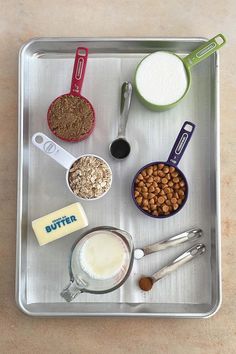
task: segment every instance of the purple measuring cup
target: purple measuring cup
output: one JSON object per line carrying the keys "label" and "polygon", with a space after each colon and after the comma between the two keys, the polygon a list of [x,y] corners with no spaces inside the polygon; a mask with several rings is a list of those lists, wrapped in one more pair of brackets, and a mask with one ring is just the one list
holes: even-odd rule
{"label": "purple measuring cup", "polygon": [[[186,121],[183,125],[179,133],[171,151],[167,161],[163,162],[164,161],[158,161],[152,162],[142,167],[136,174],[133,180],[131,190],[132,198],[135,204],[138,208],[141,211],[145,214],[154,218],[164,218],[169,217],[175,214],[181,210],[185,204],[187,200],[188,196],[188,185],[187,180],[183,173],[177,166],[180,161],[189,142],[192,136],[195,126],[192,122]],[[164,164],[165,166],[174,167],[179,174],[182,178],[185,183],[185,187],[186,189],[185,194],[185,198],[182,203],[177,210],[172,211],[169,215],[160,215],[156,216],[143,209],[136,201],[134,194],[135,190],[135,186],[136,180],[139,174],[145,169],[153,165],[157,165],[160,164]]]}

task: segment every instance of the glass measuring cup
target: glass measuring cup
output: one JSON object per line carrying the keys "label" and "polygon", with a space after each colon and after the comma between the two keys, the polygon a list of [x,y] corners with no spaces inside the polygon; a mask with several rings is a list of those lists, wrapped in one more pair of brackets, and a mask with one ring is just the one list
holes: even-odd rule
{"label": "glass measuring cup", "polygon": [[[162,111],[167,110],[177,105],[186,95],[191,85],[191,68],[195,65],[199,63],[211,55],[219,49],[226,43],[226,38],[221,34],[219,34],[213,38],[196,49],[184,58],[179,57],[178,55],[172,52],[165,51],[160,51],[152,53],[145,57],[139,64],[136,70],[135,75],[135,87],[137,96],[139,99],[148,109],[156,111]],[[185,89],[181,96],[167,104],[158,104],[154,102],[154,97],[156,94],[156,92],[151,95],[152,96],[147,97],[147,93],[143,91],[143,85],[151,86],[150,85],[149,75],[146,75],[145,81],[142,85],[139,81],[139,76],[141,71],[148,61],[154,56],[159,53],[168,54],[169,58],[173,60],[175,59],[176,64],[182,67],[180,80],[187,80],[186,88]],[[175,75],[175,70],[171,64],[166,72],[165,79],[163,78],[157,77],[156,85],[162,89],[162,91],[167,82],[170,88],[175,87],[176,81],[174,77]],[[159,99],[156,96],[155,99]]]}
{"label": "glass measuring cup", "polygon": [[[44,134],[40,132],[33,134],[32,143],[43,152],[47,155],[53,159],[67,170],[66,177],[66,183],[68,188],[72,194],[81,200],[95,200],[99,199],[104,196],[109,190],[112,184],[112,173],[111,169],[109,165],[102,157],[92,154],[85,154],[78,157],[75,157],[65,150]],[[78,160],[87,156],[92,156],[104,162],[110,172],[111,179],[109,187],[104,193],[97,197],[89,199],[80,197],[74,193],[69,183],[69,176],[70,170],[73,164]]]}
{"label": "glass measuring cup", "polygon": [[[167,161],[163,162],[164,161],[158,161],[152,162],[142,167],[136,174],[133,180],[131,188],[131,192],[132,198],[135,204],[138,208],[141,211],[145,214],[154,218],[164,218],[169,217],[175,214],[181,210],[185,204],[187,200],[188,196],[188,185],[187,180],[183,173],[177,166],[180,161],[189,142],[192,136],[195,126],[192,122],[186,121],[183,125],[175,142],[169,156]],[[136,180],[139,174],[145,169],[153,165],[157,165],[162,164],[169,167],[175,167],[175,169],[182,178],[185,184],[186,191],[185,192],[185,198],[182,203],[177,210],[173,211],[168,215],[154,215],[148,212],[141,207],[137,202],[135,198],[135,188]]]}
{"label": "glass measuring cup", "polygon": [[[112,227],[105,226],[92,229],[82,234],[82,238],[73,245],[69,261],[69,266],[70,282],[66,288],[61,292],[61,296],[68,302],[72,301],[81,292],[96,294],[104,294],[113,291],[122,285],[128,277],[131,271],[134,259],[133,252],[134,251],[132,237],[126,231]],[[107,233],[120,239],[124,244],[126,249],[125,260],[123,265],[119,272],[113,276],[106,279],[96,279],[90,276],[83,268],[81,261],[81,251],[86,241],[95,235],[101,233],[99,232]]]}
{"label": "glass measuring cup", "polygon": [[[195,228],[185,231],[177,235],[172,236],[166,239],[141,248],[134,249],[133,240],[130,234],[127,232],[114,227],[106,226],[99,226],[101,227],[94,228],[83,233],[80,239],[74,243],[72,247],[69,262],[69,270],[70,282],[61,293],[61,295],[67,302],[71,302],[78,294],[83,292],[97,294],[104,294],[115,290],[121,286],[128,278],[132,269],[134,259],[138,260],[150,254],[188,242],[192,242],[198,239],[202,236],[203,232],[200,228]],[[81,251],[86,241],[95,235],[101,232],[106,232],[120,238],[124,243],[127,249],[127,252],[125,262],[118,274],[108,279],[93,279],[84,269],[81,263]]]}
{"label": "glass measuring cup", "polygon": [[[78,142],[85,139],[90,136],[94,129],[95,125],[95,112],[93,107],[89,100],[83,96],[81,94],[82,87],[84,78],[88,55],[88,49],[83,47],[77,48],[74,63],[71,85],[70,93],[64,94],[57,97],[51,104],[48,109],[47,116],[47,120],[49,128],[53,134],[62,140],[70,142]],[[89,110],[92,117],[92,124],[90,130],[77,138],[66,138],[59,134],[56,129],[52,127],[52,123],[50,117],[51,117],[51,113],[54,108],[56,103],[62,98],[68,97],[66,96],[72,96],[76,97],[78,102],[84,103]],[[71,107],[72,112],[75,107]],[[70,124],[76,124],[75,122]],[[74,129],[74,127],[71,128]]]}

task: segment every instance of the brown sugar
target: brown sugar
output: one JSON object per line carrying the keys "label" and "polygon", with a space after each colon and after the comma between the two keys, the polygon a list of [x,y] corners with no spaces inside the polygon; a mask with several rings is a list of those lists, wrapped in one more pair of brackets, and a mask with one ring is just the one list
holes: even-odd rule
{"label": "brown sugar", "polygon": [[50,128],[54,134],[60,138],[67,140],[79,140],[84,138],[90,133],[93,128],[94,124],[94,112],[87,100],[82,97],[79,97],[71,95],[63,95],[54,101],[50,107],[48,114],[48,123]]}

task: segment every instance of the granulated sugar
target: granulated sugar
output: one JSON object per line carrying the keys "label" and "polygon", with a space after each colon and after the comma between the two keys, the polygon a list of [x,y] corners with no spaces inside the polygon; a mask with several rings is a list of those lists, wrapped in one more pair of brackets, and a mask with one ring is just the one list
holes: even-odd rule
{"label": "granulated sugar", "polygon": [[167,52],[158,51],[150,55],[143,60],[138,68],[136,75],[136,84],[139,92],[145,100],[153,104],[160,105],[167,105],[175,102],[183,96],[188,86],[188,79],[184,65],[181,59],[175,55]]}

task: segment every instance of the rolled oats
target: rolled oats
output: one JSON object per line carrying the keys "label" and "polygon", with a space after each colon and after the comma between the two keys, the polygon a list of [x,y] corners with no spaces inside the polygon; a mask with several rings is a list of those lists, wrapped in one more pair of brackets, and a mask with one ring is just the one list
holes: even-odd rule
{"label": "rolled oats", "polygon": [[95,156],[83,156],[74,162],[69,172],[68,180],[71,190],[79,197],[86,199],[92,199],[97,198],[101,196],[108,191],[111,185],[112,176],[111,171],[109,167],[106,162],[99,158]]}

